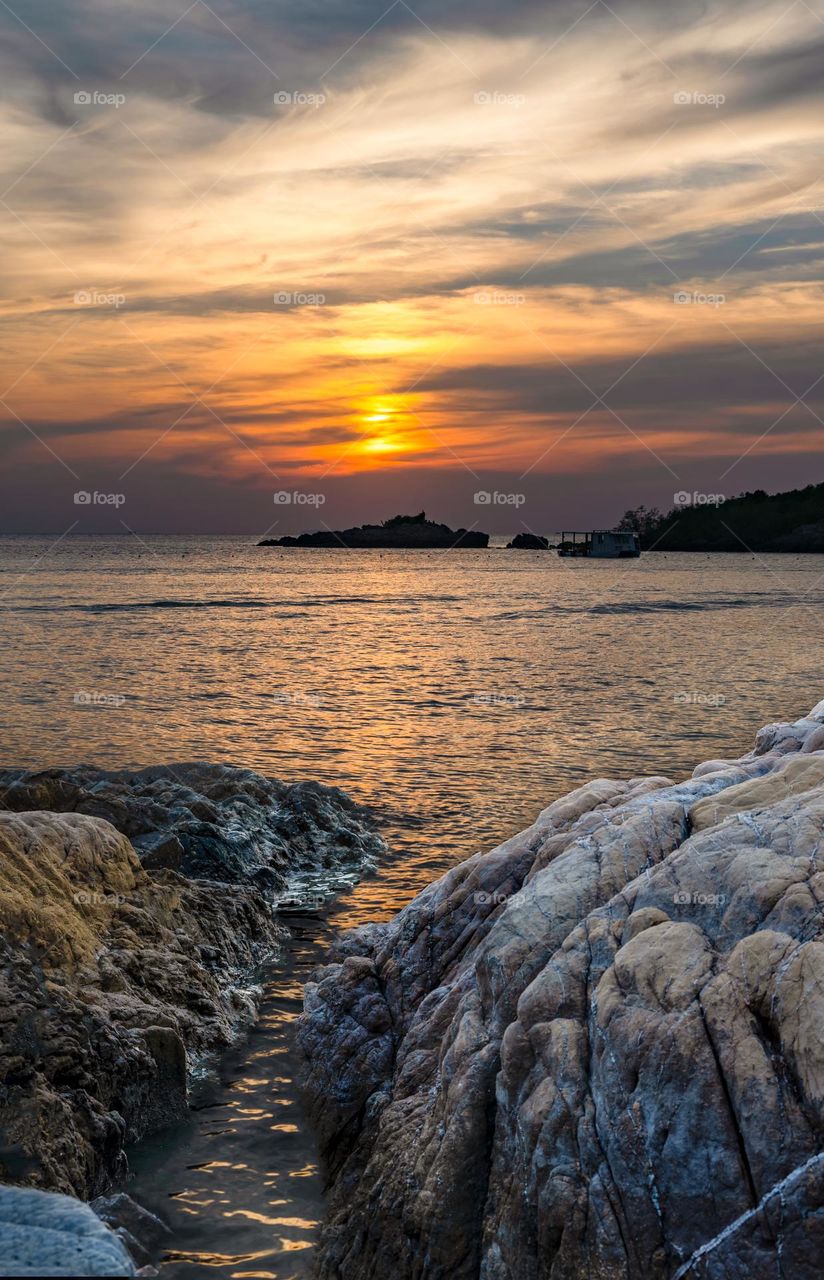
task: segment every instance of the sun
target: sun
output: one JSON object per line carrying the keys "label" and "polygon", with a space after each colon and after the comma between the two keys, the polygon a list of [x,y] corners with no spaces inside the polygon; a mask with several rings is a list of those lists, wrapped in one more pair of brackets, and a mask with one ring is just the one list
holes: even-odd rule
{"label": "sun", "polygon": [[402,405],[394,403],[389,403],[383,398],[374,398],[363,405],[358,416],[363,434],[360,449],[365,454],[384,454],[401,451],[405,447],[398,428],[402,427]]}
{"label": "sun", "polygon": [[388,436],[381,435],[369,438],[363,441],[363,447],[364,451],[372,453],[378,453],[395,451],[401,449],[402,445],[396,440]]}

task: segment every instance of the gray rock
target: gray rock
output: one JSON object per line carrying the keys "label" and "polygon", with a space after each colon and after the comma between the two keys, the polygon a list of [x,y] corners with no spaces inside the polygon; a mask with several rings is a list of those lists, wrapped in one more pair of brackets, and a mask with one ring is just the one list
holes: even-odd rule
{"label": "gray rock", "polygon": [[11,1277],[34,1276],[107,1276],[130,1277],[136,1274],[134,1263],[119,1239],[96,1215],[90,1207],[66,1196],[31,1189],[0,1186],[0,1274]]}
{"label": "gray rock", "polygon": [[131,840],[147,869],[170,868],[190,877],[250,885],[271,893],[282,889],[293,872],[337,867],[344,863],[373,866],[385,847],[368,812],[339,790],[311,782],[288,785],[242,768],[201,763],[181,763],[134,770],[107,771],[87,766],[31,772],[18,769],[0,770],[0,785],[6,807],[14,811],[44,810],[81,813],[103,818]]}
{"label": "gray rock", "polygon": [[660,778],[593,782],[547,808],[532,828],[485,856],[477,855],[429,887],[390,923],[349,934],[308,991],[298,1034],[307,1109],[316,1128],[331,1184],[317,1275],[342,1280],[392,1274],[402,1280],[616,1280],[748,1280],[774,1274],[817,1280],[824,1234],[824,1057],[820,1046],[824,1011],[824,755],[803,748],[824,724],[824,703],[796,724],[762,730],[755,751],[735,762],[714,762],[684,784]]}
{"label": "gray rock", "polygon": [[145,870],[166,869],[181,871],[185,855],[184,846],[176,834],[164,831],[153,831],[132,837],[132,843]]}
{"label": "gray rock", "polygon": [[139,1205],[126,1194],[121,1192],[113,1195],[100,1197],[91,1202],[91,1206],[98,1217],[112,1229],[123,1242],[133,1260],[141,1266],[150,1266],[162,1246],[171,1235],[170,1228],[153,1213]]}
{"label": "gray rock", "polygon": [[187,1075],[187,1057],[185,1045],[180,1035],[172,1026],[149,1026],[143,1033],[144,1042],[154,1061],[156,1072],[151,1101],[152,1113],[147,1118],[147,1130],[157,1129],[168,1123],[172,1117],[182,1117],[186,1114],[188,1106]]}
{"label": "gray rock", "polygon": [[[821,1275],[821,1260],[824,1255],[824,1156],[820,1154],[812,1157],[768,1192],[753,1209],[747,1211],[729,1225],[716,1237],[701,1246],[675,1274],[672,1280],[725,1280],[729,1276],[765,1277],[776,1273],[790,1278]],[[776,1262],[780,1264],[780,1272],[776,1272]]]}

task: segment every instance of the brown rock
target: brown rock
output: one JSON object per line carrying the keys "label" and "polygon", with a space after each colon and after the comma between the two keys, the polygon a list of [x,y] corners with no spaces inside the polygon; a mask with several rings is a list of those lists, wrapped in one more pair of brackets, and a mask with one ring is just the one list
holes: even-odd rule
{"label": "brown rock", "polygon": [[[281,933],[265,900],[253,889],[188,881],[170,871],[145,872],[128,840],[99,817],[41,813],[0,814],[0,915],[4,928],[0,968],[0,1178],[82,1195],[95,1194],[123,1172],[123,1146],[186,1113],[186,1048],[204,1050],[225,1045],[253,1010],[253,1000],[238,1002],[238,988],[257,961],[277,946]],[[221,963],[203,967],[197,948],[217,943]]]}

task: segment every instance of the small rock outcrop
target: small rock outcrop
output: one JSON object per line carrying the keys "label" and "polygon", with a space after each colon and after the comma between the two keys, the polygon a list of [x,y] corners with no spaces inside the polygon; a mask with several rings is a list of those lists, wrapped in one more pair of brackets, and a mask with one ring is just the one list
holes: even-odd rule
{"label": "small rock outcrop", "polygon": [[706,762],[686,783],[659,777],[594,781],[550,805],[531,828],[486,855],[476,855],[427,888],[392,921],[343,935],[327,968],[308,986],[299,1034],[306,1104],[319,1137],[330,1184],[330,1204],[317,1269],[322,1279],[363,1280],[379,1274],[411,1280],[747,1280],[774,1275],[818,1280],[824,1241],[824,711],[824,702],[799,722],[762,729],[754,751],[738,760]]}
{"label": "small rock outcrop", "polygon": [[136,1275],[135,1265],[118,1236],[103,1223],[89,1207],[70,1197],[31,1189],[0,1186],[0,1266],[4,1277],[79,1276],[104,1276],[131,1277]]}
{"label": "small rock outcrop", "polygon": [[521,532],[514,537],[507,545],[507,549],[530,550],[548,550],[550,546],[548,539],[545,537],[526,532]]}
{"label": "small rock outcrop", "polygon": [[426,519],[425,511],[413,516],[397,515],[379,525],[365,525],[337,531],[326,529],[315,532],[262,540],[258,546],[307,547],[321,547],[341,549],[422,549],[487,548],[490,535],[476,530],[452,530],[449,526]]}
{"label": "small rock outcrop", "polygon": [[150,1267],[154,1259],[158,1257],[162,1248],[171,1244],[172,1230],[153,1213],[139,1205],[124,1192],[97,1198],[90,1205],[99,1218],[117,1235],[133,1260],[140,1266]]}

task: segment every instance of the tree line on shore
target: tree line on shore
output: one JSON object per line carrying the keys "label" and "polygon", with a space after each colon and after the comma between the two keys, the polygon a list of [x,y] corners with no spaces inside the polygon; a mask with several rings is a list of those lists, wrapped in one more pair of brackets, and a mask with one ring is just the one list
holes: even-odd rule
{"label": "tree line on shore", "polygon": [[824,483],[771,495],[762,490],[742,493],[736,497],[721,500],[718,495],[677,495],[684,501],[665,512],[642,505],[626,512],[617,527],[638,532],[643,550],[762,552],[824,552]]}

